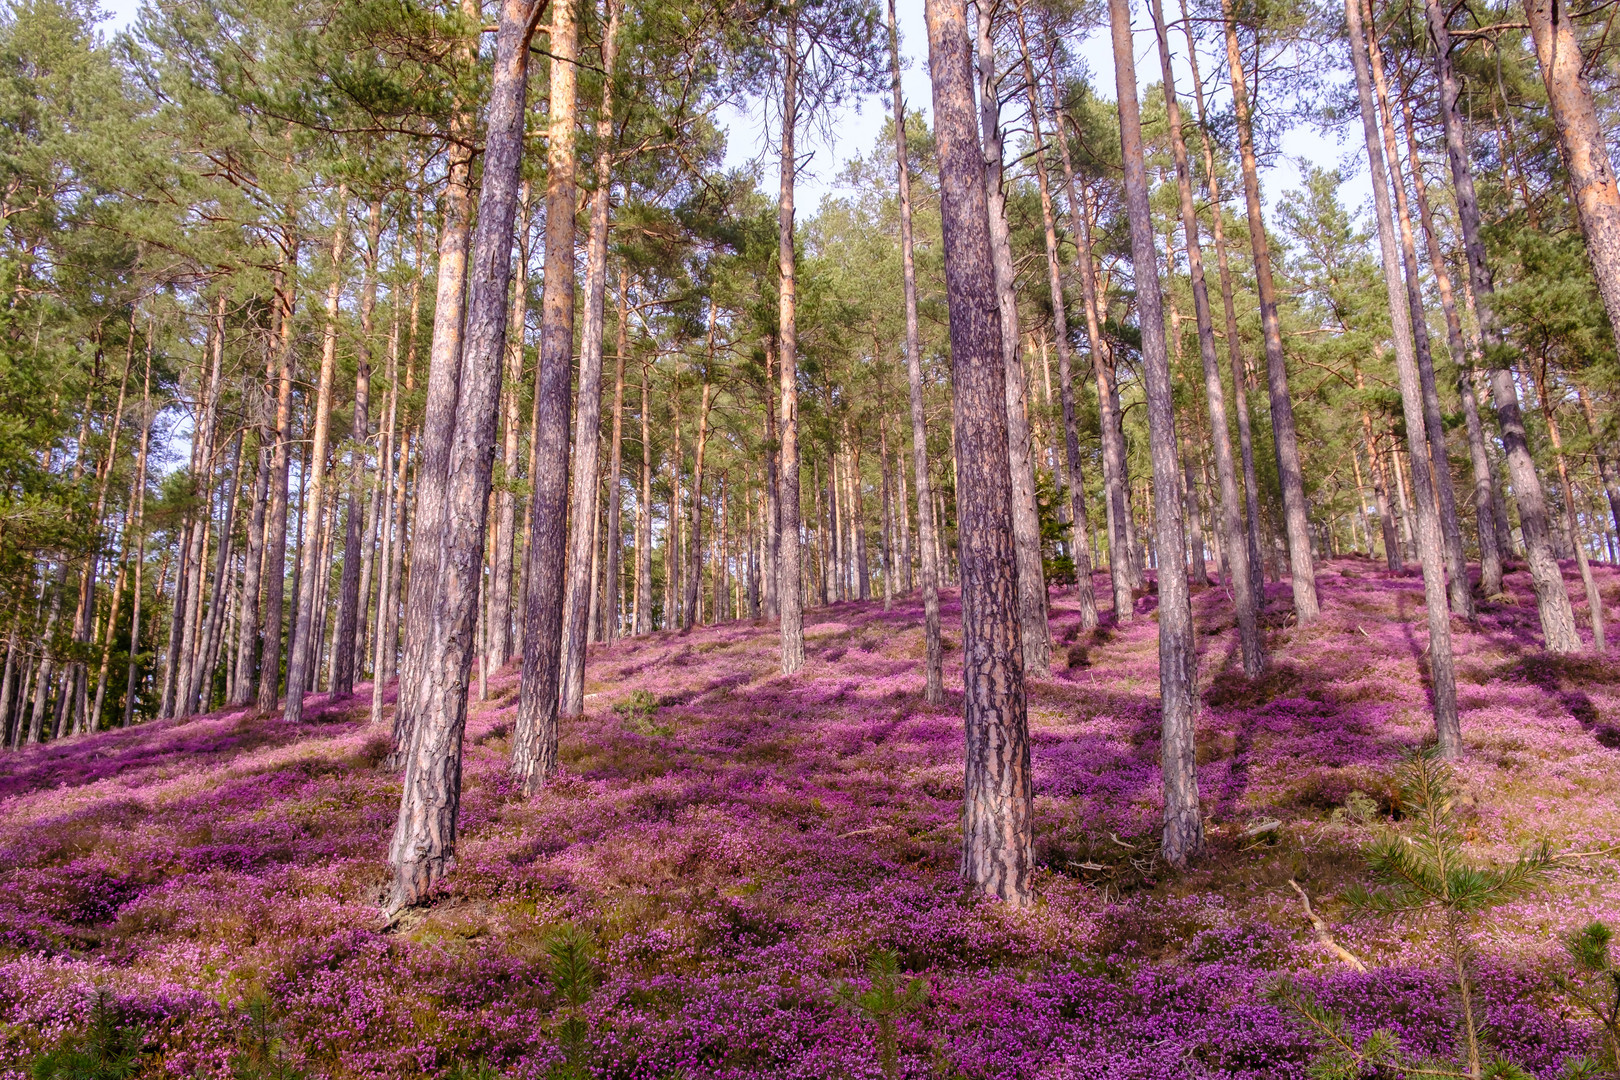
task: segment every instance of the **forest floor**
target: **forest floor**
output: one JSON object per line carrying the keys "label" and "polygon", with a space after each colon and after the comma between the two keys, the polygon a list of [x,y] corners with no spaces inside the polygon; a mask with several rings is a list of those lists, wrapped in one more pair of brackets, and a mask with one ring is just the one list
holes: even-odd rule
{"label": "forest floor", "polygon": [[[564,723],[562,780],[525,802],[505,778],[517,689],[511,668],[495,674],[468,722],[459,864],[440,900],[384,932],[377,919],[400,783],[378,768],[388,735],[366,724],[368,694],[341,703],[312,698],[303,727],[234,710],[0,755],[0,1075],[18,1076],[31,1056],[85,1027],[99,987],[146,1043],[138,1075],[414,1078],[451,1076],[1103,1078],[1304,1077],[1312,1048],[1265,991],[1289,971],[1349,1014],[1354,1031],[1393,1026],[1411,1050],[1448,1051],[1453,1014],[1432,921],[1348,920],[1338,894],[1365,875],[1359,852],[1394,810],[1394,770],[1433,731],[1418,660],[1426,641],[1420,578],[1351,559],[1321,565],[1322,619],[1305,629],[1290,625],[1285,587],[1271,586],[1270,673],[1253,684],[1236,672],[1230,606],[1218,587],[1195,591],[1204,702],[1197,752],[1211,854],[1193,872],[1176,876],[1151,860],[1159,804],[1155,598],[1142,597],[1134,621],[1082,635],[1070,593],[1054,591],[1055,677],[1030,683],[1039,904],[1024,914],[965,895],[955,875],[961,790],[959,690],[938,710],[922,704],[920,604],[845,603],[807,614],[807,669],[780,677],[772,626],[747,622],[625,641],[591,652],[586,718]],[[1489,606],[1476,629],[1454,622],[1466,760],[1457,771],[1466,836],[1476,857],[1506,861],[1537,839],[1580,853],[1620,842],[1620,653],[1556,661],[1539,654],[1528,578],[1509,576],[1518,603]],[[1562,935],[1594,917],[1620,922],[1620,861],[1605,855],[1567,860],[1546,885],[1474,926],[1490,1040],[1538,1076],[1551,1077],[1591,1034],[1547,980]],[[866,975],[889,949],[904,976],[926,979],[927,995],[885,1017]],[[1290,877],[1308,891],[1339,942],[1373,967],[1358,975],[1316,940]],[[595,951],[573,951],[582,974],[558,988],[556,929],[568,921]],[[960,687],[959,607],[946,599],[947,687]],[[1620,608],[1620,570],[1599,568],[1606,603]],[[655,696],[657,710],[621,708],[638,689]]]}

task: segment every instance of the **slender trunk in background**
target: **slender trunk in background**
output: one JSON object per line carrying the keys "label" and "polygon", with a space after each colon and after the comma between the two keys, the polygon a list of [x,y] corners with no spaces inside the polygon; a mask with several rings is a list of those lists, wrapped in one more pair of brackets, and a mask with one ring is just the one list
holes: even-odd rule
{"label": "slender trunk in background", "polygon": [[1301,625],[1317,619],[1320,609],[1315,580],[1301,463],[1281,335],[1276,287],[1272,276],[1269,244],[1263,219],[1247,89],[1232,0],[1222,0],[1227,54],[1247,207],[1247,214],[1267,363],[1267,376],[1276,457],[1282,497],[1296,619]]}
{"label": "slender trunk in background", "polygon": [[1020,358],[1016,286],[1003,186],[1003,140],[999,117],[1000,82],[995,67],[991,4],[977,4],[977,56],[985,185],[995,287],[1001,325],[1008,440],[1007,458],[1011,477],[1015,552],[1018,563],[1019,614],[1026,676],[1038,678],[1050,677],[1051,648],[1039,520],[1036,503],[1024,374]]}
{"label": "slender trunk in background", "polygon": [[[1176,93],[1167,28],[1160,0],[1152,0],[1151,8],[1160,58],[1168,121],[1176,169],[1180,211],[1186,247],[1216,468],[1220,491],[1220,538],[1232,592],[1244,671],[1251,678],[1261,673],[1264,663],[1247,548],[1243,536],[1241,507],[1222,385],[1193,194],[1190,162],[1183,134],[1180,108]],[[1196,504],[1191,471],[1187,483],[1190,500]]]}
{"label": "slender trunk in background", "polygon": [[635,531],[635,615],[633,633],[638,636],[651,633],[653,628],[651,563],[652,468],[651,451],[651,429],[648,374],[647,367],[643,365],[640,387],[640,422],[641,450],[640,481],[638,486]]}
{"label": "slender trunk in background", "polygon": [[1571,9],[1553,0],[1524,0],[1524,6],[1548,98],[1549,111],[1557,128],[1590,262],[1616,343],[1620,341],[1620,196],[1610,155],[1610,144],[1583,73],[1587,62],[1581,51]]}
{"label": "slender trunk in background", "polygon": [[[1070,510],[1071,544],[1082,629],[1091,630],[1099,624],[1092,578],[1092,559],[1073,389],[1066,303],[1063,291],[1055,219],[1048,172],[1037,81],[1030,53],[1022,3],[1018,0],[1016,15],[1030,121],[1036,145],[1035,161],[1043,220],[1049,291],[1052,305],[1054,332],[1059,359],[1060,389],[1065,435],[1064,469]],[[1048,405],[1050,394],[1048,377]]]}
{"label": "slender trunk in background", "polygon": [[1128,0],[1110,0],[1109,6],[1118,97],[1125,200],[1129,220],[1142,342],[1142,359],[1149,420],[1155,536],[1158,561],[1158,621],[1164,811],[1161,854],[1172,867],[1183,867],[1203,853],[1204,839],[1196,769],[1195,734],[1197,715],[1196,660],[1188,581],[1183,568],[1184,539],[1173,404],[1147,177],[1145,168]]}
{"label": "slender trunk in background", "polygon": [[[502,0],[496,41],[462,370],[445,473],[443,545],[433,581],[419,581],[413,592],[432,592],[420,697],[421,709],[409,749],[397,825],[389,851],[394,879],[386,909],[390,916],[422,899],[454,868],[461,778],[461,747],[467,707],[503,370],[514,226],[523,153],[529,44],[544,0]],[[554,66],[572,72],[572,52],[565,46]],[[572,6],[558,4],[559,22],[572,27]]]}
{"label": "slender trunk in background", "polygon": [[1502,551],[1494,527],[1496,512],[1490,465],[1473,382],[1473,370],[1481,361],[1476,339],[1472,344],[1465,340],[1451,279],[1431,210],[1418,149],[1410,99],[1397,79],[1416,203],[1425,240],[1428,260],[1441,301],[1447,329],[1448,348],[1457,370],[1458,389],[1463,407],[1473,480],[1473,493],[1481,571],[1480,591],[1485,598],[1500,595],[1503,589]]}
{"label": "slender trunk in background", "polygon": [[780,444],[776,412],[779,381],[776,376],[777,337],[773,334],[766,340],[763,398],[764,430],[764,509],[763,599],[765,619],[779,618],[777,596],[780,547],[779,474]]}
{"label": "slender trunk in background", "polygon": [[779,532],[777,597],[781,642],[781,670],[789,676],[804,666],[802,557],[801,552],[797,355],[794,200],[796,169],[795,132],[799,109],[798,99],[799,57],[795,15],[789,14],[785,26],[783,92],[778,222],[779,315],[778,327],[781,395],[779,488],[778,493]]}
{"label": "slender trunk in background", "polygon": [[[1399,573],[1402,568],[1401,552],[1381,459],[1369,414],[1363,409],[1361,415],[1363,433],[1371,471],[1376,503],[1380,521],[1387,568],[1392,573]],[[1363,389],[1364,384],[1359,368],[1356,373],[1358,390]]]}
{"label": "slender trunk in background", "polygon": [[1590,434],[1594,441],[1594,453],[1609,509],[1616,525],[1616,532],[1620,535],[1620,474],[1609,454],[1602,449],[1603,445],[1599,419],[1594,408],[1591,397],[1584,388],[1577,386],[1577,394],[1587,421]]}
{"label": "slender trunk in background", "polygon": [[149,323],[145,341],[146,355],[142,413],[142,435],[137,454],[136,475],[133,487],[133,513],[130,526],[136,541],[134,585],[132,606],[129,657],[126,674],[126,687],[122,727],[130,727],[135,707],[140,647],[140,637],[143,602],[143,578],[145,555],[144,505],[151,429],[155,417],[150,407],[151,370],[153,359],[152,331]]}
{"label": "slender trunk in background", "polygon": [[227,475],[223,500],[219,539],[210,590],[212,599],[202,640],[199,661],[194,665],[187,691],[187,705],[189,713],[206,712],[211,704],[213,679],[224,629],[225,615],[228,605],[230,561],[232,557],[235,509],[240,493],[240,479],[243,433],[239,430],[233,438],[230,469]]}
{"label": "slender trunk in background", "polygon": [[1243,478],[1245,534],[1252,591],[1257,610],[1265,606],[1264,571],[1260,543],[1260,513],[1244,362],[1235,310],[1233,283],[1225,243],[1222,204],[1212,139],[1207,121],[1203,86],[1198,64],[1197,50],[1186,0],[1180,0],[1182,28],[1188,44],[1187,56],[1191,72],[1204,165],[1204,173],[1211,206],[1212,237],[1215,249],[1222,296],[1229,361],[1233,383],[1233,410],[1236,414]]}
{"label": "slender trunk in background", "polygon": [[928,0],[925,5],[937,148],[953,379],[953,417],[958,458],[957,495],[962,595],[965,761],[961,876],[970,887],[1023,909],[1033,903],[1032,785],[1012,516],[1012,483],[1003,455],[1007,445],[1005,376],[984,179],[984,161],[975,126],[970,35],[965,0]]}
{"label": "slender trunk in background", "polygon": [[360,302],[360,326],[351,435],[349,487],[345,511],[343,567],[339,587],[337,621],[334,633],[332,675],[328,686],[331,698],[351,697],[363,653],[366,593],[362,589],[362,563],[366,561],[364,507],[369,459],[371,359],[381,235],[381,200],[375,198],[368,207],[367,238]]}
{"label": "slender trunk in background", "polygon": [[1511,354],[1498,326],[1492,304],[1494,289],[1481,235],[1479,211],[1458,103],[1460,89],[1450,61],[1450,34],[1441,0],[1426,0],[1427,23],[1437,69],[1441,113],[1457,207],[1457,219],[1463,238],[1477,322],[1484,345],[1483,358],[1490,372],[1495,409],[1519,515],[1526,556],[1537,598],[1538,614],[1547,650],[1558,653],[1579,651],[1580,643],[1568,594],[1549,543],[1547,511],[1541,484],[1527,441],[1517,392],[1511,373]]}
{"label": "slender trunk in background", "polygon": [[279,333],[275,401],[275,443],[271,463],[271,489],[262,575],[264,595],[260,645],[259,680],[256,702],[258,712],[273,713],[279,701],[286,588],[285,576],[288,533],[289,483],[292,435],[292,386],[294,370],[293,327],[296,299],[297,238],[287,245],[286,272],[278,271],[275,289],[277,298]]}
{"label": "slender trunk in background", "polygon": [[1605,623],[1601,598],[1578,528],[1578,521],[1574,508],[1576,497],[1564,453],[1560,429],[1546,391],[1545,365],[1535,365],[1532,369],[1536,382],[1537,393],[1553,450],[1563,493],[1565,519],[1589,607],[1589,617],[1594,639],[1594,651],[1601,655],[1606,651]]}
{"label": "slender trunk in background", "polygon": [[575,145],[578,31],[572,5],[560,2],[552,10],[546,221],[544,289],[536,411],[538,422],[531,436],[537,447],[531,485],[528,545],[529,575],[524,615],[526,622],[519,708],[512,748],[512,771],[525,795],[532,794],[549,779],[556,767],[565,581],[573,349],[575,320],[574,240],[577,184]]}
{"label": "slender trunk in background", "polygon": [[[1370,31],[1367,38],[1373,89],[1376,97],[1391,185],[1395,196],[1395,212],[1415,356],[1431,462],[1433,486],[1437,499],[1442,545],[1451,610],[1461,618],[1472,620],[1475,614],[1459,522],[1422,293],[1412,221],[1397,145],[1393,117],[1372,8],[1366,0],[1358,0]],[[1415,156],[1411,162],[1414,173],[1420,166]]]}
{"label": "slender trunk in background", "polygon": [[848,475],[852,530],[854,539],[853,545],[857,593],[860,600],[867,601],[871,599],[870,566],[868,556],[868,544],[863,485],[860,467],[860,440],[858,431],[850,440],[846,422],[846,438],[850,447],[850,466]]}
{"label": "slender trunk in background", "polygon": [[514,486],[518,479],[521,426],[520,402],[522,394],[528,290],[530,181],[524,178],[519,192],[516,272],[507,342],[506,368],[503,380],[501,482],[496,495],[496,533],[489,599],[491,631],[488,643],[487,664],[495,669],[503,666],[513,654],[513,571],[517,532],[517,499]]}
{"label": "slender trunk in background", "polygon": [[392,597],[396,587],[395,553],[402,546],[404,538],[394,527],[402,494],[405,458],[402,453],[396,468],[395,459],[399,415],[398,366],[402,312],[396,288],[390,295],[391,323],[385,373],[388,392],[379,465],[381,472],[381,498],[377,513],[379,520],[377,562],[380,576],[377,591],[376,627],[372,637],[372,684],[370,724],[380,724],[389,665],[387,660],[394,652],[394,625]]}
{"label": "slender trunk in background", "polygon": [[[1414,557],[1415,547],[1410,505],[1408,501],[1405,481],[1398,447],[1392,445],[1391,452],[1392,469],[1395,475],[1397,500],[1403,554],[1405,558]],[[1392,440],[1395,433],[1391,430]]]}
{"label": "slender trunk in background", "polygon": [[932,706],[944,703],[938,587],[940,583],[927,444],[926,417],[923,397],[921,359],[905,107],[902,95],[894,0],[888,0],[887,13],[900,217],[906,335],[905,339],[912,446],[912,466],[915,479],[924,615],[925,658],[925,701]]}
{"label": "slender trunk in background", "polygon": [[[477,133],[478,103],[469,96],[456,99],[450,121],[451,135],[441,207],[428,378],[418,441],[417,487],[411,536],[411,579],[421,587],[408,589],[404,619],[404,642],[393,726],[393,751],[387,763],[392,771],[405,768],[419,712],[425,707],[427,640],[435,615],[431,608],[447,520],[444,502],[449,482],[446,471],[462,375],[469,246],[472,226],[471,164]],[[474,36],[457,44],[460,65],[470,67],[477,61],[478,39]],[[459,0],[462,15],[474,26],[482,25],[482,0]]]}
{"label": "slender trunk in background", "polygon": [[283,716],[288,723],[302,722],[304,691],[314,689],[316,656],[311,648],[318,620],[324,618],[324,610],[318,610],[317,579],[326,570],[319,557],[325,502],[331,403],[335,373],[337,329],[347,218],[347,186],[340,185],[337,197],[338,214],[331,247],[332,279],[328,289],[321,364],[317,387],[309,464],[310,476],[305,505],[307,539],[302,553],[298,606],[294,634],[289,651],[288,686]]}
{"label": "slender trunk in background", "polygon": [[[599,516],[602,373],[610,199],[613,159],[607,148],[613,134],[611,78],[604,82],[596,129],[595,188],[591,195],[585,276],[585,303],[576,404],[574,413],[572,506],[569,518],[568,555],[559,695],[561,716],[573,717],[583,714],[585,663],[590,632]],[[603,69],[611,72],[615,63],[619,14],[618,0],[608,0],[608,20],[602,46]],[[560,265],[551,261],[549,247],[547,266]]]}
{"label": "slender trunk in background", "polygon": [[[694,455],[692,488],[687,505],[687,515],[690,532],[685,551],[682,607],[680,625],[683,630],[688,630],[701,621],[703,566],[702,509],[705,457],[710,430],[709,420],[713,391],[707,364],[704,369]],[[713,363],[713,341],[716,306],[710,301],[709,364]]]}
{"label": "slender trunk in background", "polygon": [[1433,443],[1426,430],[1424,390],[1418,369],[1413,318],[1423,319],[1424,311],[1413,281],[1402,282],[1402,264],[1409,275],[1417,273],[1409,226],[1404,231],[1402,250],[1399,256],[1388,185],[1391,174],[1399,186],[1399,168],[1392,162],[1391,172],[1385,172],[1384,149],[1393,150],[1392,130],[1384,126],[1384,145],[1380,145],[1380,129],[1362,26],[1363,0],[1345,0],[1348,32],[1372,184],[1381,252],[1411,464],[1418,531],[1418,552],[1423,574],[1429,633],[1428,661],[1439,754],[1452,760],[1462,756],[1462,741],[1458,716],[1442,533],[1434,483]]}
{"label": "slender trunk in background", "polygon": [[628,268],[621,268],[618,294],[613,408],[608,480],[606,536],[607,545],[605,578],[608,604],[604,640],[610,644],[622,635],[619,598],[622,591],[622,463],[625,354],[628,347]]}
{"label": "slender trunk in background", "polygon": [[887,445],[886,422],[886,411],[880,406],[879,418],[880,488],[881,509],[880,518],[880,571],[882,582],[884,611],[891,611],[894,588],[895,562],[894,521],[889,456]]}
{"label": "slender trunk in background", "polygon": [[247,542],[238,616],[238,637],[234,676],[226,703],[236,708],[252,701],[256,689],[257,641],[267,508],[270,485],[274,415],[273,394],[276,360],[274,351],[267,356],[265,385],[262,389],[261,417],[257,435],[257,468],[246,537]]}

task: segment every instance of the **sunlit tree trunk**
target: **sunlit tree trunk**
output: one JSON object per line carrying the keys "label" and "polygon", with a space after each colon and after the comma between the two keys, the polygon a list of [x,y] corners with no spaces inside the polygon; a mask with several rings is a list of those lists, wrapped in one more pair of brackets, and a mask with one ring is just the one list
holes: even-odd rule
{"label": "sunlit tree trunk", "polygon": [[[1418,369],[1413,318],[1424,317],[1420,296],[1410,308],[1405,302],[1415,296],[1415,283],[1402,281],[1402,264],[1410,275],[1417,272],[1408,219],[1399,256],[1389,190],[1391,173],[1384,170],[1383,150],[1393,150],[1392,131],[1385,125],[1383,147],[1362,26],[1363,0],[1345,0],[1349,38],[1373,190],[1380,245],[1411,464],[1416,513],[1418,554],[1423,574],[1429,633],[1427,656],[1439,753],[1445,758],[1460,758],[1462,747],[1455,682],[1442,534],[1433,476],[1436,464],[1426,426],[1424,390]],[[1399,169],[1394,168],[1394,179],[1399,185]]]}
{"label": "sunlit tree trunk", "polygon": [[628,268],[621,268],[618,295],[613,408],[608,479],[606,537],[606,568],[605,572],[607,613],[603,638],[608,644],[618,639],[622,631],[619,600],[622,590],[622,458],[625,355],[628,347]]}
{"label": "sunlit tree trunk", "polygon": [[651,562],[652,462],[649,375],[644,364],[640,384],[640,407],[641,463],[636,512],[635,535],[635,592],[633,633],[640,636],[650,633],[653,628]]}
{"label": "sunlit tree trunk", "polygon": [[1606,649],[1605,625],[1601,597],[1580,535],[1575,507],[1576,497],[1564,452],[1560,429],[1546,389],[1545,364],[1532,366],[1538,396],[1552,446],[1562,488],[1566,527],[1569,534],[1588,603],[1590,624],[1593,632],[1595,651],[1601,655]]}
{"label": "sunlit tree trunk", "polygon": [[961,874],[970,887],[1021,908],[1032,904],[1032,805],[1030,759],[1012,516],[1012,483],[1003,455],[1007,444],[1005,375],[984,178],[984,162],[974,122],[971,47],[965,0],[926,0],[926,13],[937,147],[951,346],[961,576],[966,750]]}
{"label": "sunlit tree trunk", "polygon": [[[417,591],[433,590],[420,713],[408,752],[400,807],[389,855],[395,878],[386,909],[391,913],[423,900],[454,867],[461,778],[461,754],[480,589],[505,350],[514,225],[523,152],[529,42],[542,8],[541,0],[502,0],[495,49],[462,369],[446,471],[445,526],[435,580],[418,583]],[[571,33],[553,36],[553,50],[563,49],[553,67],[572,71]],[[572,27],[572,5],[557,5],[559,27]],[[572,192],[566,217],[572,222]]]}
{"label": "sunlit tree trunk", "polygon": [[1195,756],[1197,710],[1196,663],[1188,581],[1183,569],[1184,539],[1177,444],[1162,305],[1146,173],[1128,0],[1110,0],[1109,5],[1118,98],[1124,187],[1142,340],[1142,355],[1152,457],[1154,526],[1158,565],[1158,610],[1161,738],[1164,808],[1161,854],[1170,865],[1180,868],[1203,853],[1204,841]]}
{"label": "sunlit tree trunk", "polygon": [[402,306],[396,289],[390,297],[391,322],[385,372],[388,391],[379,461],[381,494],[378,509],[378,550],[376,555],[379,577],[374,631],[372,635],[372,661],[373,681],[370,716],[371,724],[380,724],[388,670],[387,660],[394,652],[392,599],[396,585],[395,552],[403,545],[404,537],[393,525],[397,516],[396,503],[402,501],[405,455],[401,451],[397,468],[395,462],[398,441],[399,403],[399,358]]}
{"label": "sunlit tree trunk", "polygon": [[1427,23],[1437,67],[1441,114],[1456,200],[1458,223],[1463,236],[1477,320],[1484,344],[1483,355],[1490,374],[1498,427],[1506,457],[1546,648],[1552,652],[1575,652],[1580,646],[1568,593],[1549,542],[1547,513],[1542,487],[1527,442],[1517,390],[1512,379],[1509,347],[1503,340],[1492,306],[1493,287],[1480,230],[1479,211],[1458,103],[1459,87],[1450,62],[1450,34],[1441,0],[1426,0]]}
{"label": "sunlit tree trunk", "polygon": [[1267,362],[1267,375],[1276,458],[1284,508],[1284,523],[1289,552],[1292,591],[1296,617],[1301,624],[1315,620],[1320,611],[1315,580],[1299,450],[1281,336],[1276,287],[1272,276],[1269,245],[1261,208],[1258,175],[1246,81],[1231,0],[1222,0],[1229,70],[1247,207],[1248,222]]}
{"label": "sunlit tree trunk", "polygon": [[795,133],[799,109],[799,56],[795,16],[790,13],[785,26],[778,224],[779,306],[778,327],[781,401],[778,494],[779,533],[777,598],[781,643],[781,668],[784,674],[796,673],[804,664],[802,563],[800,528],[800,471],[798,397],[794,203],[796,168]]}
{"label": "sunlit tree trunk", "polygon": [[1068,331],[1066,300],[1063,292],[1055,220],[1042,131],[1038,85],[1029,48],[1021,1],[1016,12],[1030,120],[1038,150],[1035,161],[1043,220],[1048,286],[1052,304],[1054,333],[1059,360],[1061,408],[1063,412],[1065,452],[1064,469],[1067,479],[1071,540],[1082,629],[1097,627],[1098,615],[1091,576],[1092,559],[1072,381],[1072,362]]}
{"label": "sunlit tree trunk", "polygon": [[994,46],[991,35],[992,9],[990,3],[977,4],[977,54],[984,169],[994,274],[1002,337],[1002,355],[1006,373],[1003,383],[1006,399],[1008,447],[1007,459],[1011,477],[1015,550],[1018,563],[1019,612],[1026,675],[1042,678],[1049,676],[1051,647],[1041,546],[1023,368],[1020,360],[1016,285],[1003,187],[1003,145],[999,114],[1000,80],[996,74]]}

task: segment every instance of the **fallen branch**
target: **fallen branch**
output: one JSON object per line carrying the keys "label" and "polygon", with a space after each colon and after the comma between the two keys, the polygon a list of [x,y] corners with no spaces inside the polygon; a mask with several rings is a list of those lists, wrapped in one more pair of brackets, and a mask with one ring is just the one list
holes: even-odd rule
{"label": "fallen branch", "polygon": [[1335,953],[1352,968],[1361,973],[1366,973],[1368,969],[1364,962],[1354,954],[1337,943],[1327,928],[1326,924],[1315,912],[1307,894],[1295,879],[1291,878],[1287,881],[1301,899],[1306,915],[1314,927],[1317,940]]}

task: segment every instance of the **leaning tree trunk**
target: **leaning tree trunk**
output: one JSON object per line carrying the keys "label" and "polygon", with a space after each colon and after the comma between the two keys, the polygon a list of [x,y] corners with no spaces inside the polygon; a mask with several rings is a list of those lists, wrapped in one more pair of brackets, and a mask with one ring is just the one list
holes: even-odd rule
{"label": "leaning tree trunk", "polygon": [[1012,483],[1014,539],[1018,566],[1019,612],[1026,675],[1042,678],[1050,676],[1051,648],[1039,520],[1037,510],[1024,377],[1020,355],[1015,277],[1003,188],[1003,144],[999,116],[999,88],[991,30],[992,8],[989,3],[977,4],[977,49],[984,170],[995,285],[1001,325],[1008,440],[1007,459]]}
{"label": "leaning tree trunk", "polygon": [[[435,580],[418,582],[415,591],[431,591],[432,622],[426,632],[427,662],[419,671],[424,683],[417,697],[422,706],[408,753],[399,813],[389,856],[395,875],[387,908],[390,914],[423,900],[455,865],[462,748],[486,530],[503,367],[514,225],[522,161],[529,43],[543,0],[502,0],[497,33],[462,372],[445,475],[445,526]],[[572,5],[558,4],[559,20],[572,25]],[[573,72],[566,45],[556,66]]]}
{"label": "leaning tree trunk", "polygon": [[1228,61],[1247,206],[1247,214],[1267,363],[1268,387],[1277,466],[1284,507],[1284,522],[1288,546],[1295,614],[1301,624],[1314,620],[1320,613],[1312,556],[1300,457],[1281,335],[1276,287],[1272,276],[1269,246],[1263,218],[1249,104],[1232,0],[1222,0]]}
{"label": "leaning tree trunk", "polygon": [[940,190],[953,377],[960,565],[961,569],[966,754],[961,874],[970,887],[1021,908],[1032,904],[1032,803],[1030,759],[1012,516],[1012,482],[1003,456],[1007,445],[1005,375],[984,178],[984,159],[975,130],[970,37],[964,0],[927,0],[926,7]]}
{"label": "leaning tree trunk", "polygon": [[576,192],[576,153],[575,149],[577,28],[571,4],[556,4],[550,38],[551,58],[545,256],[547,268],[567,268],[565,272],[545,274],[536,412],[528,546],[529,579],[525,599],[525,631],[519,707],[512,747],[512,772],[525,794],[532,794],[548,781],[556,767],[564,602],[570,449],[569,432],[575,313],[574,251]]}
{"label": "leaning tree trunk", "polygon": [[794,198],[796,171],[795,131],[798,114],[799,59],[796,20],[790,13],[785,27],[783,93],[778,228],[780,389],[781,401],[778,493],[779,533],[777,598],[781,645],[781,667],[784,674],[792,675],[804,666],[802,559],[800,531],[799,423],[798,412]]}
{"label": "leaning tree trunk", "polygon": [[1494,288],[1481,235],[1479,211],[1458,102],[1460,88],[1450,62],[1450,34],[1441,0],[1425,0],[1428,28],[1437,67],[1441,114],[1456,200],[1458,224],[1462,233],[1485,362],[1489,366],[1495,409],[1512,485],[1546,648],[1554,653],[1575,652],[1581,647],[1561,570],[1550,546],[1544,492],[1528,445],[1509,355],[1492,306]]}
{"label": "leaning tree trunk", "polygon": [[[1362,0],[1345,0],[1349,39],[1373,189],[1382,259],[1411,464],[1417,524],[1418,552],[1423,574],[1429,633],[1428,657],[1439,754],[1444,758],[1458,759],[1462,753],[1451,639],[1442,536],[1432,476],[1431,442],[1427,435],[1423,391],[1415,351],[1408,285],[1401,280],[1402,255],[1398,255],[1389,191],[1390,172],[1386,172],[1362,26]],[[1409,243],[1404,252],[1407,272],[1417,272]],[[1423,309],[1418,302],[1414,312],[1421,318]]]}
{"label": "leaning tree trunk", "polygon": [[1548,98],[1549,110],[1557,128],[1588,253],[1615,340],[1620,343],[1620,194],[1610,156],[1610,145],[1584,77],[1585,60],[1576,36],[1571,9],[1552,0],[1523,0]]}
{"label": "leaning tree trunk", "polygon": [[1079,450],[1066,305],[1061,278],[1055,219],[1046,160],[1046,147],[1041,129],[1038,87],[1029,48],[1021,0],[1016,13],[1030,120],[1037,148],[1035,160],[1043,221],[1049,292],[1053,310],[1053,324],[1059,360],[1060,393],[1065,435],[1065,461],[1070,512],[1071,540],[1082,629],[1090,630],[1098,625],[1098,613],[1091,575],[1092,563],[1082,467]]}
{"label": "leaning tree trunk", "polygon": [[1195,730],[1197,717],[1196,662],[1189,587],[1183,564],[1184,539],[1177,445],[1166,339],[1143,146],[1128,0],[1109,0],[1118,99],[1124,185],[1136,286],[1152,458],[1154,523],[1158,559],[1160,688],[1162,721],[1161,750],[1164,797],[1164,821],[1160,853],[1171,866],[1182,867],[1202,853],[1204,842],[1196,768]]}
{"label": "leaning tree trunk", "polygon": [[[1414,232],[1396,140],[1393,119],[1371,5],[1367,3],[1364,10],[1370,32],[1367,38],[1373,84],[1395,199],[1395,210],[1411,329],[1432,467],[1433,488],[1436,494],[1451,610],[1463,619],[1474,619],[1475,612],[1468,578],[1436,381],[1416,253]],[[1414,157],[1412,166],[1415,173],[1419,166]]]}
{"label": "leaning tree trunk", "polygon": [[924,614],[925,657],[925,701],[933,706],[944,702],[938,589],[939,573],[928,459],[926,421],[922,388],[920,335],[918,314],[905,108],[902,95],[894,0],[888,0],[888,26],[901,233],[909,401],[912,438],[912,464],[915,478]]}

